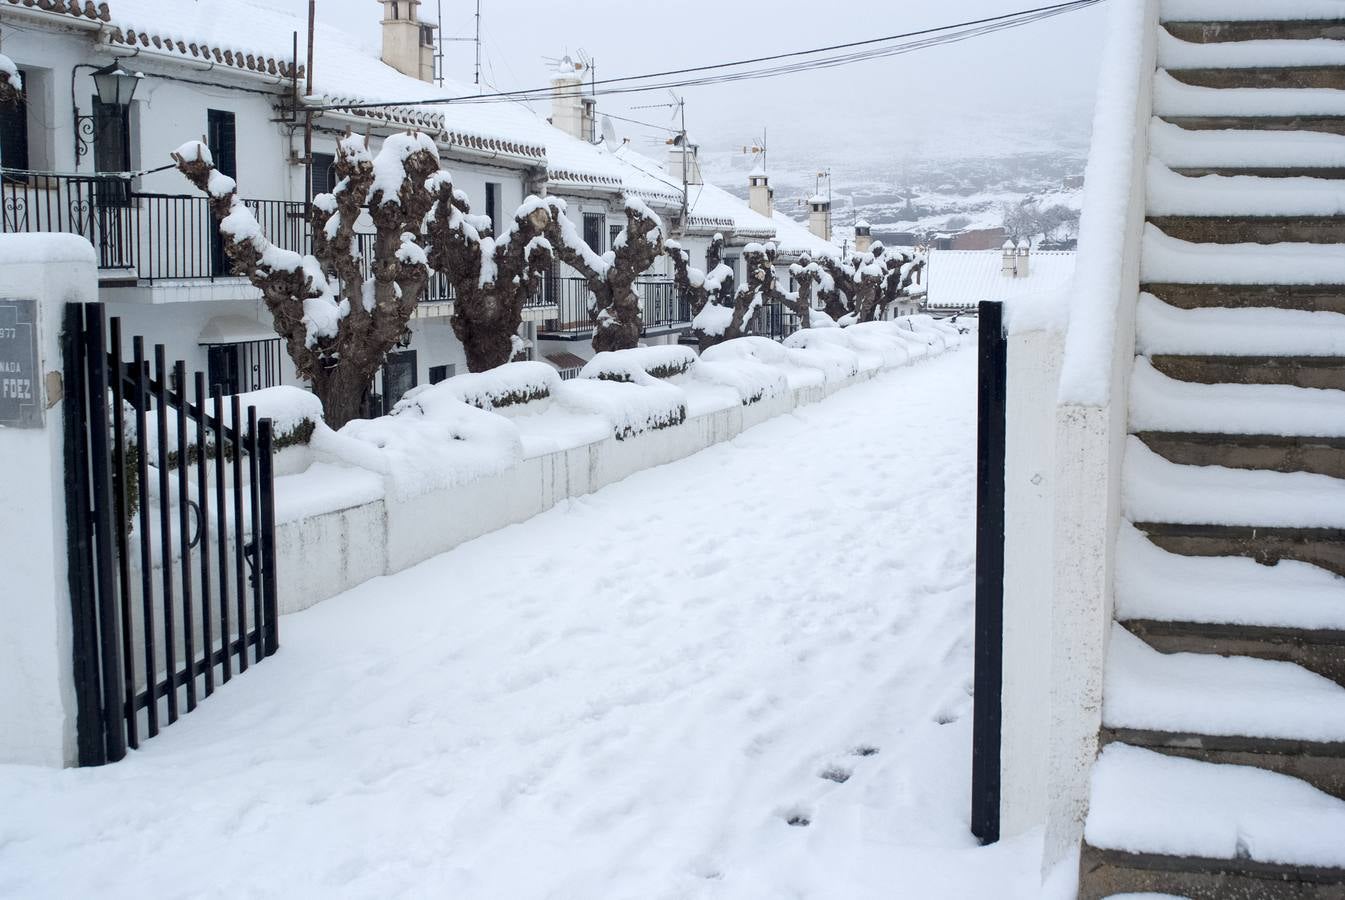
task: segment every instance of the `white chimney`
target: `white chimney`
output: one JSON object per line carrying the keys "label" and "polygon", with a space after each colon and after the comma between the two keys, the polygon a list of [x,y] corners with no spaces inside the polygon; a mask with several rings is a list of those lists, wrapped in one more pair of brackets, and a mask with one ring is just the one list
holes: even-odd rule
{"label": "white chimney", "polygon": [[1005,241],[1002,247],[1002,260],[1001,273],[1003,277],[1013,278],[1017,276],[1016,257],[1016,249],[1013,241],[1010,239]]}
{"label": "white chimney", "polygon": [[691,185],[699,185],[704,183],[702,178],[698,160],[698,146],[689,142],[684,146],[679,138],[674,138],[669,145],[666,167],[667,173],[672,181],[679,182],[683,179],[685,165],[686,184]]}
{"label": "white chimney", "polygon": [[819,194],[808,199],[809,213],[809,230],[816,236],[827,241],[831,241],[831,203],[830,199]]}
{"label": "white chimney", "polygon": [[1030,243],[1025,237],[1019,241],[1016,248],[1017,277],[1023,278],[1028,277],[1029,273]]}
{"label": "white chimney", "polygon": [[764,160],[759,160],[749,175],[749,205],[752,210],[768,218],[773,218],[773,191],[769,184],[769,179],[764,167]]}
{"label": "white chimney", "polygon": [[863,253],[868,252],[872,245],[871,226],[869,222],[862,219],[855,223],[855,247],[858,252]]}
{"label": "white chimney", "polygon": [[596,141],[595,124],[596,102],[592,97],[584,95],[584,82],[590,70],[586,63],[574,61],[570,56],[564,56],[557,65],[552,81],[553,96],[551,121],[554,126],[575,138],[591,143]]}
{"label": "white chimney", "polygon": [[404,74],[426,82],[433,82],[435,78],[434,66],[435,26],[419,20],[418,10],[421,0],[379,0],[383,6],[381,59],[386,64]]}

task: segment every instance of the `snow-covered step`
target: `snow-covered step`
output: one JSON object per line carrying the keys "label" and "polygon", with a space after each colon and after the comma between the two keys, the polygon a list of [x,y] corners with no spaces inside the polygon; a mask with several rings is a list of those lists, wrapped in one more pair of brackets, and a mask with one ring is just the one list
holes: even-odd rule
{"label": "snow-covered step", "polygon": [[1237,469],[1215,466],[1187,466],[1166,461],[1132,434],[1127,440],[1122,470],[1122,512],[1130,522],[1293,529],[1345,530],[1345,481],[1320,474]]}
{"label": "snow-covered step", "polygon": [[1290,663],[1239,656],[1158,652],[1121,626],[1113,625],[1105,676],[1103,726],[1147,731],[1182,732],[1211,736],[1237,736],[1330,744],[1345,742],[1345,687]]}
{"label": "snow-covered step", "polygon": [[[1147,168],[1147,211],[1150,216],[1212,216],[1242,218],[1336,217],[1345,216],[1345,179],[1331,180],[1314,177],[1266,178],[1262,177],[1209,175],[1194,177],[1176,173],[1158,160],[1151,158]],[[1292,235],[1284,235],[1279,240],[1296,240]],[[1215,240],[1226,242],[1230,239],[1221,237]]]}
{"label": "snow-covered step", "polygon": [[1345,356],[1345,313],[1266,308],[1203,308],[1185,309],[1168,304],[1146,291],[1139,295],[1136,320],[1136,347],[1140,354]]}
{"label": "snow-covered step", "polygon": [[1243,174],[1267,177],[1319,177],[1345,179],[1345,136],[1325,133],[1248,130],[1199,130],[1187,129],[1155,117],[1149,121],[1150,156],[1176,172],[1188,175],[1222,174],[1229,175]]}
{"label": "snow-covered step", "polygon": [[[1317,566],[1288,559],[1267,567],[1247,558],[1185,556],[1163,550],[1130,523],[1123,521],[1117,535],[1115,569],[1115,616],[1121,623],[1142,620],[1154,623],[1216,624],[1254,628],[1336,631],[1345,639],[1345,579]],[[1270,658],[1290,658],[1276,654]]]}
{"label": "snow-covered step", "polygon": [[1345,879],[1345,803],[1295,778],[1250,767],[1182,759],[1114,742],[1103,749],[1092,771],[1090,802],[1081,865],[1080,900],[1095,900],[1126,892],[1154,892],[1198,898],[1339,898]]}
{"label": "snow-covered step", "polygon": [[1142,432],[1135,434],[1149,449],[1170,462],[1186,465],[1268,470],[1283,472],[1307,472],[1345,479],[1345,438],[1328,438],[1293,436],[1245,435],[1221,433],[1209,434],[1162,432]]}
{"label": "snow-covered step", "polygon": [[1264,285],[1268,284],[1345,285],[1345,251],[1338,247],[1306,243],[1287,243],[1267,245],[1253,243],[1215,244],[1188,242],[1165,234],[1153,224],[1145,224],[1141,250],[1141,281],[1146,284],[1155,282],[1221,285]]}
{"label": "snow-covered step", "polygon": [[1153,83],[1153,112],[1166,119],[1172,117],[1263,116],[1345,116],[1345,91],[1317,88],[1210,88],[1184,84],[1165,69],[1155,71]]}
{"label": "snow-covered step", "polygon": [[1147,221],[1171,237],[1189,242],[1212,244],[1254,244],[1267,245],[1289,242],[1316,244],[1345,244],[1345,216],[1288,216],[1269,214],[1205,215],[1205,214],[1173,216],[1149,214]]}
{"label": "snow-covered step", "polygon": [[1136,358],[1131,376],[1129,404],[1129,425],[1133,432],[1157,431],[1216,434],[1229,433],[1251,435],[1345,437],[1345,392],[1280,385],[1233,384],[1204,384],[1182,381],[1166,376],[1142,356]]}
{"label": "snow-covered step", "polygon": [[1303,39],[1266,39],[1237,41],[1205,42],[1185,40],[1174,36],[1169,29],[1160,29],[1158,36],[1158,65],[1180,79],[1185,80],[1178,72],[1188,70],[1216,71],[1225,70],[1285,69],[1291,71],[1317,67],[1333,67],[1345,72],[1345,41],[1314,36]]}
{"label": "snow-covered step", "polygon": [[1113,626],[1105,673],[1102,741],[1141,746],[1171,755],[1211,762],[1252,766],[1296,777],[1335,797],[1345,798],[1345,686],[1290,662],[1192,652],[1161,653],[1118,624]]}

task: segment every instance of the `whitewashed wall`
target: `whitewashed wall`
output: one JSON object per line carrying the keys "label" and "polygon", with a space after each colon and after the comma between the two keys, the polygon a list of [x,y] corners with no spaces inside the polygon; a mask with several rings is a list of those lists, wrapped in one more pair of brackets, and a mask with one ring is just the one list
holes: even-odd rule
{"label": "whitewashed wall", "polygon": [[[67,543],[64,486],[63,420],[59,380],[41,387],[46,409],[44,427],[37,429],[0,428],[0,458],[3,462],[3,503],[0,507],[0,623],[0,762],[60,766],[74,761],[74,690],[71,672],[71,609],[67,578]],[[59,341],[65,302],[93,301],[96,282],[93,249],[85,240],[71,236],[7,235],[0,241],[0,297],[36,299],[38,308],[40,373],[60,373],[63,365]]]}

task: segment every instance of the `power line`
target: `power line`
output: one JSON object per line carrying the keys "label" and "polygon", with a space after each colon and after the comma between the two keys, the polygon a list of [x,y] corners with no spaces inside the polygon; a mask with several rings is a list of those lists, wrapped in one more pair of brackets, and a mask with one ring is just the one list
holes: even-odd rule
{"label": "power line", "polygon": [[[749,80],[851,64],[857,62],[902,54],[1018,27],[1058,15],[1078,11],[1096,4],[1103,0],[1069,0],[1057,4],[877,38],[729,62],[592,81],[587,87],[587,94],[621,94]],[[313,107],[314,111],[499,102],[550,97],[555,89],[548,87],[467,96],[409,100],[335,104]],[[791,63],[743,72],[720,72],[725,69],[835,52],[843,50],[855,51],[817,59],[804,59]],[[654,84],[631,85],[627,83],[670,78],[678,79]],[[721,74],[690,78],[677,78],[704,72],[717,72]],[[885,46],[895,41],[910,41],[896,46]]]}

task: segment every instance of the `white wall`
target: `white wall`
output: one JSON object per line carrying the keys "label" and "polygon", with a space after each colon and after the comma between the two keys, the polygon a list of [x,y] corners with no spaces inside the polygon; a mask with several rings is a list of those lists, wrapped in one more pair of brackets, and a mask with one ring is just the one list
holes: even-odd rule
{"label": "white wall", "polygon": [[[42,387],[42,395],[47,406],[43,429],[0,428],[0,457],[4,462],[4,501],[0,518],[0,564],[4,587],[0,594],[0,762],[62,766],[74,761],[74,691],[72,677],[71,611],[66,552],[67,543],[64,486],[63,418],[59,394]],[[6,235],[0,238],[0,297],[34,298],[38,305],[40,373],[60,373],[63,365],[59,339],[65,303],[95,300],[96,276],[91,246],[80,238],[44,235]]]}
{"label": "white wall", "polygon": [[1001,839],[1008,839],[1045,823],[1051,722],[1052,594],[1054,563],[1055,397],[1063,348],[1063,335],[1048,330],[1009,334],[1007,352],[1005,479],[1005,530],[1003,594],[1003,658],[1001,772]]}

